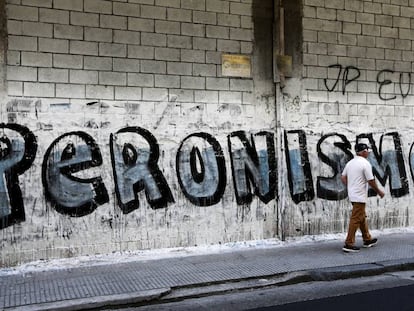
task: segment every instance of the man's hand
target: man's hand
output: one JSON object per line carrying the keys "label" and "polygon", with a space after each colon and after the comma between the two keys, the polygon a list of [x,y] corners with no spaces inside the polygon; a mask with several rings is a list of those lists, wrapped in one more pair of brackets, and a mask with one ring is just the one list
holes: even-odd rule
{"label": "man's hand", "polygon": [[371,180],[369,180],[368,183],[371,187],[372,188],[375,190],[378,195],[382,198],[384,197],[384,193],[377,185],[375,179]]}

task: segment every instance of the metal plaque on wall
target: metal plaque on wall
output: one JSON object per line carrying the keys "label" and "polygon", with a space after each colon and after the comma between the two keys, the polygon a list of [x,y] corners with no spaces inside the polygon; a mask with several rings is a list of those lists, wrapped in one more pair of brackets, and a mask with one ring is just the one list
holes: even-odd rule
{"label": "metal plaque on wall", "polygon": [[247,55],[233,54],[222,54],[222,76],[243,77],[251,77],[251,57]]}

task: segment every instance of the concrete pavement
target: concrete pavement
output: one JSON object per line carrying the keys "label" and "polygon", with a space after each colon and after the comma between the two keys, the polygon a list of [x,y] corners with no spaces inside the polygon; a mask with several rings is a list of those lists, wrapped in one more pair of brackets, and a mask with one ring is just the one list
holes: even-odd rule
{"label": "concrete pavement", "polygon": [[359,253],[346,253],[342,251],[343,241],[341,240],[261,248],[254,248],[214,254],[143,260],[131,262],[86,266],[16,274],[0,273],[0,310],[82,310],[104,306],[143,303],[156,299],[171,299],[195,297],[237,289],[256,288],[272,285],[281,286],[289,284],[319,280],[331,280],[381,274],[389,271],[414,270],[414,233],[397,233],[377,236],[380,240],[377,246],[367,249],[362,248]]}

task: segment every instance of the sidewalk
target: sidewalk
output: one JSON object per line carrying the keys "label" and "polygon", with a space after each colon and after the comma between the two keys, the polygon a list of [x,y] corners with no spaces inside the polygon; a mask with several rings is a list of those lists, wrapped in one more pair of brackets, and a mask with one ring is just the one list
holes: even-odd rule
{"label": "sidewalk", "polygon": [[380,274],[385,272],[414,269],[414,233],[399,233],[378,236],[379,242],[377,246],[367,249],[362,248],[359,253],[350,254],[342,252],[343,241],[310,242],[306,244],[247,249],[215,254],[179,257],[101,265],[95,265],[84,267],[15,274],[0,274],[0,310],[80,310],[108,305],[117,305],[142,302],[162,298],[193,297],[214,292],[222,292],[236,288],[247,288],[291,284],[316,280],[328,280]]}

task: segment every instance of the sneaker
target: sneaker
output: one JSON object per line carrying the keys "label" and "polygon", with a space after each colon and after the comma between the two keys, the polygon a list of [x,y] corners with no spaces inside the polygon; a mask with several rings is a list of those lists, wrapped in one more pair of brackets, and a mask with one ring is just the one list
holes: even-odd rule
{"label": "sneaker", "polygon": [[367,248],[371,247],[377,244],[378,240],[376,238],[366,241],[365,240],[363,245],[366,249]]}
{"label": "sneaker", "polygon": [[347,245],[345,244],[343,248],[341,249],[345,252],[353,252],[355,253],[360,251],[360,248],[355,246]]}

